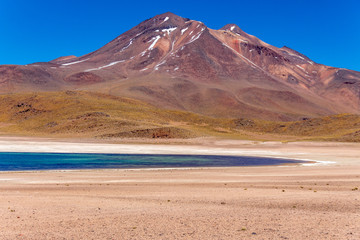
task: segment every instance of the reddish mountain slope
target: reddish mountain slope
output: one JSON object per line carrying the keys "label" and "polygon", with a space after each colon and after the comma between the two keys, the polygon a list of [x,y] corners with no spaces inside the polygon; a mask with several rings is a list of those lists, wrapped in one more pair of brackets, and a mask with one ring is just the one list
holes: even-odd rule
{"label": "reddish mountain slope", "polygon": [[170,13],[165,13],[145,21],[121,35],[103,47],[96,51],[77,58],[73,56],[56,59],[48,63],[37,63],[24,66],[0,66],[0,88],[2,92],[10,92],[35,90],[42,91],[68,89],[82,89],[103,92],[140,99],[161,107],[180,109],[215,116],[242,117],[285,120],[347,112],[360,113],[360,72],[329,67],[314,62],[305,56],[287,47],[279,48],[270,45],[244,32],[237,25],[229,24],[218,30],[209,29],[203,23],[183,18]]}

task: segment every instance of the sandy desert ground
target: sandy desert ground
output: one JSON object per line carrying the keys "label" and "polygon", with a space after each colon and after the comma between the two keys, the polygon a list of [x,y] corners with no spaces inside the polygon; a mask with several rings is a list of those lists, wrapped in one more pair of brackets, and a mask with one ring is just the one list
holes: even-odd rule
{"label": "sandy desert ground", "polygon": [[53,140],[40,140],[25,138],[0,138],[0,151],[30,151],[140,153],[171,153],[243,155],[285,157],[315,160],[317,164],[306,164],[294,166],[268,167],[239,167],[225,168],[113,170],[51,171],[25,172],[0,172],[0,239],[360,239],[360,190],[360,144],[328,143],[277,143],[273,142],[261,143],[227,140],[195,140],[182,145],[178,143],[166,144],[109,144],[90,142],[72,142]]}

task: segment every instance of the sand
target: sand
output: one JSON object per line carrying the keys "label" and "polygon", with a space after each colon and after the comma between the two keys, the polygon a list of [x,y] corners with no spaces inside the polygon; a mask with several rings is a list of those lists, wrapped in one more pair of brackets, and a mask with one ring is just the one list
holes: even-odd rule
{"label": "sand", "polygon": [[278,143],[274,142],[260,143],[242,141],[206,139],[191,141],[186,144],[107,144],[91,142],[69,142],[50,139],[40,140],[29,138],[1,138],[0,143],[0,151],[86,152],[133,153],[213,154],[266,156],[316,160],[317,164],[304,164],[295,166],[267,167],[198,168],[192,169],[93,170],[71,171],[0,172],[0,239],[360,239],[360,191],[355,189],[360,187],[360,145],[340,143]]}

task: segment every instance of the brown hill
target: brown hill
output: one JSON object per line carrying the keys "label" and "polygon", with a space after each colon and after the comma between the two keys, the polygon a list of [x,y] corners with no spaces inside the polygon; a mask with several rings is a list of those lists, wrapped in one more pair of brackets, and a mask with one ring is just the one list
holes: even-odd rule
{"label": "brown hill", "polygon": [[179,139],[199,137],[209,137],[260,140],[280,140],[284,141],[301,140],[360,141],[360,116],[347,114],[308,119],[291,122],[278,122],[259,120],[215,118],[187,112],[161,109],[137,100],[92,92],[84,92],[67,91],[61,92],[21,93],[0,95],[0,135],[18,135],[50,137],[83,138],[96,138],[110,141],[124,138]]}
{"label": "brown hill", "polygon": [[334,68],[315,63],[305,56],[287,47],[279,48],[270,45],[244,32],[234,24],[229,24],[218,30],[209,29],[201,22],[180,17],[168,12],[145,21],[121,35],[103,47],[96,51],[77,58],[72,56],[56,59],[48,63],[36,63],[23,66],[5,65],[0,67],[0,91],[4,93],[26,91],[41,91],[73,89],[94,91],[119,96],[129,97],[141,100],[162,108],[182,110],[218,117],[249,118],[258,118],[272,120],[292,120],[341,113],[360,113],[359,93],[360,87],[360,73],[351,70]]}

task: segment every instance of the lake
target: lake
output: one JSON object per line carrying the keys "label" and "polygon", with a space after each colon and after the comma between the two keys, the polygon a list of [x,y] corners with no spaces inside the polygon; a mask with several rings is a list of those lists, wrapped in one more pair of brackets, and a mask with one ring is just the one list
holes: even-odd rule
{"label": "lake", "polygon": [[257,157],[239,156],[225,156],[203,155],[167,155],[145,154],[118,154],[76,153],[28,153],[2,152],[0,155],[0,171],[15,171],[38,170],[60,170],[83,169],[106,169],[129,168],[169,168],[192,167],[222,167],[245,166],[256,166],[277,165],[303,163],[303,161],[286,159]]}

